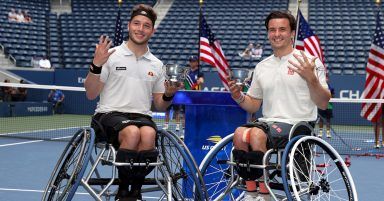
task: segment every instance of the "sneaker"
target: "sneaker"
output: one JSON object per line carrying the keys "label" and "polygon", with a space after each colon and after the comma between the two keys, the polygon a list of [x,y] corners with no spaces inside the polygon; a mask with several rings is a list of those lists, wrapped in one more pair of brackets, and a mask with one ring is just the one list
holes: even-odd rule
{"label": "sneaker", "polygon": [[322,130],[319,130],[318,137],[321,138],[322,138],[323,132]]}
{"label": "sneaker", "polygon": [[326,136],[327,138],[331,138],[332,137],[330,131],[331,130],[327,130],[326,132]]}
{"label": "sneaker", "polygon": [[176,124],[176,126],[175,130],[178,131],[180,130],[180,124]]}
{"label": "sneaker", "polygon": [[265,197],[257,192],[245,192],[244,199],[243,197],[242,201],[268,201],[268,200],[264,198]]}
{"label": "sneaker", "polygon": [[166,130],[169,128],[169,125],[166,123],[165,122],[163,129]]}

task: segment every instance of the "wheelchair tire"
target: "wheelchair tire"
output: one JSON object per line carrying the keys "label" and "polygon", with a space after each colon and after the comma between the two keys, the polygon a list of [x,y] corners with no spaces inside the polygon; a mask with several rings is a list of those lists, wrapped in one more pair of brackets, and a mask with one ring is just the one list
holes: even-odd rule
{"label": "wheelchair tire", "polygon": [[57,163],[46,187],[43,196],[42,200],[57,201],[55,200],[61,201],[65,200],[68,201],[72,199],[79,185],[91,155],[92,150],[94,142],[94,134],[93,129],[79,129],[74,135],[68,143]]}
{"label": "wheelchair tire", "polygon": [[164,163],[163,166],[166,170],[170,176],[172,180],[172,196],[174,200],[205,200],[205,191],[202,177],[194,160],[188,149],[182,140],[172,133],[162,130],[158,132],[158,143],[159,141],[158,147],[160,154],[161,159]]}
{"label": "wheelchair tire", "polygon": [[322,139],[312,136],[298,136],[289,141],[284,151],[282,161],[282,179],[285,192],[288,200],[345,200],[354,201],[358,200],[354,183],[351,175],[343,160],[333,147]]}
{"label": "wheelchair tire", "polygon": [[206,190],[208,194],[208,200],[235,200],[243,194],[243,189],[236,188],[232,188],[233,181],[231,177],[231,171],[234,171],[233,167],[225,163],[230,160],[233,144],[233,134],[230,134],[218,142],[208,153],[204,158],[201,163],[199,167],[204,179],[206,186]]}

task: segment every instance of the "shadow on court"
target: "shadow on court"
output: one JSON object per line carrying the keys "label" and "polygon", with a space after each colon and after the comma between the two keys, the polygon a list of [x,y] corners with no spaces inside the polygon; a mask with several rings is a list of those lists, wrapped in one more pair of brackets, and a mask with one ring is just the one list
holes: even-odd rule
{"label": "shadow on court", "polygon": [[[25,140],[9,138],[0,138],[0,200],[8,201],[12,201],[29,200],[27,201],[41,200],[42,194],[52,171],[67,142],[37,141]],[[371,157],[360,157],[352,156],[350,170],[357,188],[359,200],[366,201],[372,201],[381,200],[384,184],[381,182],[384,177],[384,172],[382,168],[384,167],[384,158],[378,159]],[[78,193],[73,200],[85,201],[89,200],[93,200],[83,189],[79,188]]]}

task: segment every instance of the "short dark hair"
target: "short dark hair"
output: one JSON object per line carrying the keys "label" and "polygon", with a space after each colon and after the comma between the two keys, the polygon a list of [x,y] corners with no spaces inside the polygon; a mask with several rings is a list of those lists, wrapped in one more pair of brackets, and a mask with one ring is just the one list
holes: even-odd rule
{"label": "short dark hair", "polygon": [[295,17],[289,12],[291,11],[272,11],[267,17],[265,20],[265,26],[267,31],[268,29],[269,21],[272,19],[279,19],[284,18],[289,20],[289,22],[291,30],[292,31],[296,30],[296,22]]}
{"label": "short dark hair", "polygon": [[152,24],[153,28],[157,19],[157,15],[155,11],[154,11],[152,7],[144,4],[139,4],[135,6],[134,6],[132,10],[130,19],[132,20],[135,16],[140,15],[148,17],[152,22]]}

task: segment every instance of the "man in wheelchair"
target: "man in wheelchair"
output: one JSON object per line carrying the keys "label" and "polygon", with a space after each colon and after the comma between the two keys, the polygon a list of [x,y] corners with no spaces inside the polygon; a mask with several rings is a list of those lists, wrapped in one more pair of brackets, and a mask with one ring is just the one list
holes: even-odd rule
{"label": "man in wheelchair", "polygon": [[[287,12],[283,11],[273,11],[267,17],[265,21],[265,26],[268,33],[268,38],[273,50],[273,54],[259,63],[254,70],[252,82],[247,94],[243,94],[238,86],[228,77],[231,95],[234,100],[245,110],[250,113],[257,112],[261,106],[263,117],[254,122],[240,126],[235,131],[233,140],[234,148],[233,152],[234,160],[239,163],[262,165],[262,161],[264,154],[268,149],[275,148],[282,148],[287,144],[289,132],[293,124],[301,121],[314,122],[317,117],[317,107],[322,109],[326,108],[331,96],[325,78],[325,69],[323,64],[319,58],[312,56],[305,52],[294,49],[293,44],[295,34],[296,22],[294,16]],[[263,200],[262,196],[250,192],[256,192],[256,187],[255,180],[263,175],[263,170],[254,168],[238,167],[237,171],[242,178],[246,181],[247,191],[246,200]]]}
{"label": "man in wheelchair", "polygon": [[[157,16],[153,9],[146,5],[140,4],[133,8],[128,26],[129,34],[129,40],[111,49],[112,41],[106,36],[101,36],[97,45],[92,63],[84,84],[87,97],[92,100],[100,96],[95,113],[92,126],[95,130],[98,138],[102,133],[96,131],[103,130],[109,141],[118,149],[115,162],[130,163],[145,163],[156,162],[158,153],[155,147],[156,132],[157,128],[151,117],[151,107],[152,99],[156,108],[164,111],[171,104],[174,94],[181,87],[164,80],[163,63],[152,54],[148,47],[148,42],[155,31],[154,27]],[[147,174],[154,168],[148,167],[118,166],[119,188],[115,200],[142,200],[141,188]]]}

